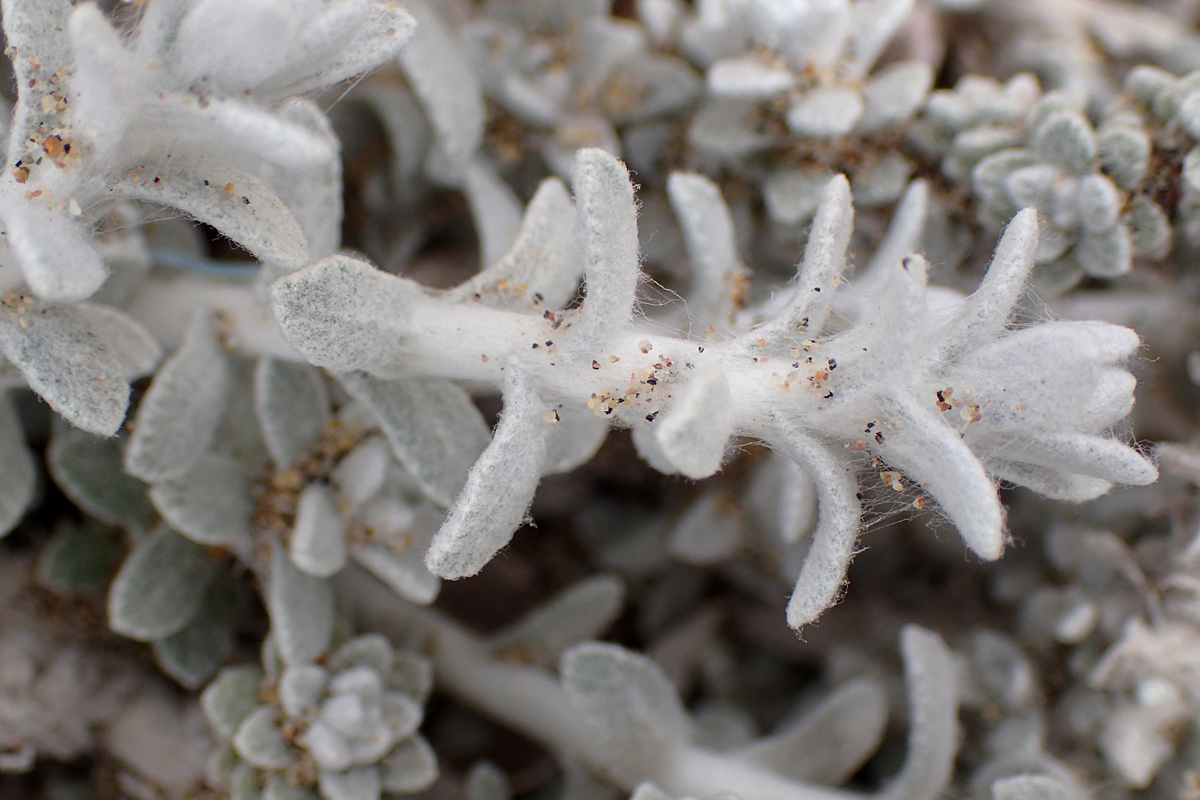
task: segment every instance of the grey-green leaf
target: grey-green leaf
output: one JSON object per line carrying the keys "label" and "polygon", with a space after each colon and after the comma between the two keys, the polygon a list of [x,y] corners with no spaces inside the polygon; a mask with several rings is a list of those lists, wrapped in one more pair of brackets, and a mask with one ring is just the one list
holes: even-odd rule
{"label": "grey-green leaf", "polygon": [[280,713],[278,709],[270,706],[260,706],[252,711],[241,723],[232,741],[235,750],[248,764],[261,769],[281,770],[289,766],[292,760],[292,749],[284,738],[278,719]]}
{"label": "grey-green leaf", "polygon": [[111,535],[96,526],[79,527],[65,526],[58,530],[42,550],[38,562],[38,581],[62,595],[73,596],[103,592],[120,562],[122,555],[121,549]]}
{"label": "grey-green leaf", "polygon": [[374,412],[395,455],[430,498],[444,506],[449,506],[465,483],[468,472],[490,440],[489,429],[481,414],[463,389],[448,381],[432,378],[385,381],[360,373],[340,374],[339,379],[352,396]]}
{"label": "grey-green leaf", "polygon": [[519,652],[523,660],[528,659],[543,666],[551,666],[568,647],[601,635],[620,613],[624,599],[624,587],[619,578],[609,575],[600,575],[579,582],[546,603],[511,627],[492,637],[490,641],[492,653]]}
{"label": "grey-green leaf", "polygon": [[255,408],[265,442],[277,467],[283,469],[295,463],[321,439],[331,419],[328,391],[318,371],[311,366],[272,358],[262,358],[257,364],[254,381]]}
{"label": "grey-green leaf", "polygon": [[228,668],[222,671],[214,681],[201,693],[200,703],[209,723],[222,740],[232,739],[241,723],[257,706],[263,675],[261,669],[256,666],[249,665]]}
{"label": "grey-green leaf", "polygon": [[110,590],[108,608],[110,627],[116,632],[137,640],[149,641],[167,636],[182,629],[196,614],[206,590],[216,571],[216,566],[205,549],[168,528],[163,528],[137,545],[122,567]]}
{"label": "grey-green leaf", "polygon": [[36,469],[33,457],[25,442],[24,432],[8,393],[4,392],[0,400],[0,538],[11,531],[23,516],[33,499],[36,486]]}
{"label": "grey-green leaf", "polygon": [[611,778],[626,782],[653,773],[660,762],[669,757],[672,750],[682,744],[687,732],[687,718],[671,684],[659,667],[647,658],[615,645],[592,642],[575,646],[564,655],[561,668],[562,682],[571,706],[576,710],[608,768]]}
{"label": "grey-green leaf", "polygon": [[126,377],[129,366],[111,343],[97,330],[86,305],[43,307],[31,298],[16,309],[4,308],[0,314],[0,350],[22,373],[32,389],[71,424],[98,435],[111,436],[118,430],[125,417],[130,390]]}
{"label": "grey-green leaf", "polygon": [[334,492],[326,484],[314,483],[304,488],[298,500],[294,527],[289,547],[292,561],[303,572],[321,578],[329,577],[341,570],[346,561],[346,544],[347,524],[340,514]]}
{"label": "grey-green leaf", "polygon": [[436,757],[427,742],[420,735],[407,738],[400,743],[384,758],[379,767],[382,785],[384,789],[390,792],[412,793],[424,790],[433,784],[438,774]]}
{"label": "grey-green leaf", "polygon": [[251,549],[254,508],[251,483],[238,461],[228,456],[206,453],[188,471],[179,477],[156,484],[150,491],[150,499],[166,521],[190,539],[200,544],[227,547],[238,553],[245,554]]}
{"label": "grey-green leaf", "polygon": [[236,631],[235,626],[238,603],[238,584],[226,573],[211,583],[195,616],[179,631],[153,643],[155,655],[164,671],[187,689],[196,689],[212,678],[233,649]]}
{"label": "grey-green leaf", "polygon": [[63,425],[56,430],[48,451],[49,470],[56,483],[73,502],[88,513],[107,523],[145,529],[152,524],[157,514],[148,497],[146,484],[124,472],[122,442],[115,438],[103,438]]}
{"label": "grey-green leaf", "polygon": [[318,783],[321,795],[327,800],[378,800],[381,794],[381,783],[379,771],[374,765],[365,767],[356,767],[344,772],[320,772]]}
{"label": "grey-green leaf", "polygon": [[293,565],[283,549],[276,547],[271,555],[271,573],[266,594],[267,609],[271,618],[274,639],[284,663],[290,666],[311,663],[328,649],[334,625],[334,597],[332,587],[328,581],[304,574]]}
{"label": "grey-green leaf", "polygon": [[125,466],[129,473],[149,482],[153,482],[180,477],[196,463],[210,443],[222,416],[230,380],[230,366],[207,313],[198,312],[191,322],[182,345],[160,368],[138,409],[135,428],[125,455]]}

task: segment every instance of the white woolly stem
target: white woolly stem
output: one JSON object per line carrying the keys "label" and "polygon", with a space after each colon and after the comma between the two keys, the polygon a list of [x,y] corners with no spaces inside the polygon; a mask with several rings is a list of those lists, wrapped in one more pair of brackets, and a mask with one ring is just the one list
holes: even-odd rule
{"label": "white woolly stem", "polygon": [[[489,658],[487,642],[433,610],[409,605],[367,577],[346,569],[338,586],[358,614],[360,624],[402,641],[419,632],[429,643],[435,678],[443,690],[508,727],[538,742],[567,760],[578,760],[604,774],[606,763],[571,706],[559,682],[540,669],[497,662]],[[704,796],[719,790],[758,800],[871,800],[869,795],[792,781],[753,763],[686,744],[659,763],[653,775],[626,776],[621,788],[631,791],[643,781],[652,781],[674,796]]]}

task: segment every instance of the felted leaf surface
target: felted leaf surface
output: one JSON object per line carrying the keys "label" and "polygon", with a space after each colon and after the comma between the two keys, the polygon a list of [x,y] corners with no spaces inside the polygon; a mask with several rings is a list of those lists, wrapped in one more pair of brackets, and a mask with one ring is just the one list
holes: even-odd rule
{"label": "felted leaf surface", "polygon": [[375,413],[395,456],[432,500],[448,507],[466,481],[468,472],[489,442],[488,427],[465,391],[449,381],[437,379],[413,379],[385,381],[358,373],[337,376],[349,393]]}
{"label": "felted leaf surface", "polygon": [[211,441],[222,414],[230,381],[230,368],[227,357],[216,337],[211,320],[206,313],[200,312],[192,318],[182,346],[160,368],[139,407],[134,431],[125,454],[125,467],[130,474],[150,482],[179,478],[195,465]]}
{"label": "felted leaf surface", "polygon": [[[308,262],[308,253],[305,236],[299,224],[270,187],[256,176],[215,159],[196,156],[189,159],[176,158],[160,165],[151,163],[139,170],[136,181],[123,173],[110,179],[123,197],[178,209],[194,219],[211,225],[260,259],[296,269]],[[155,171],[170,175],[169,179],[154,183]]]}
{"label": "felted leaf surface", "polygon": [[34,459],[25,442],[24,432],[8,392],[4,392],[0,399],[0,538],[11,531],[21,519],[33,499],[36,486],[36,468]]}
{"label": "felted leaf surface", "polygon": [[216,571],[216,566],[205,549],[168,528],[163,528],[138,544],[122,566],[110,589],[108,608],[110,627],[118,633],[142,641],[149,641],[167,636],[180,630],[193,618],[199,608],[205,592]]}
{"label": "felted leaf surface", "polygon": [[367,767],[356,767],[343,772],[322,771],[319,776],[318,785],[322,796],[327,800],[379,800],[381,789],[379,770],[373,766]]}
{"label": "felted leaf surface", "polygon": [[221,739],[227,740],[232,738],[243,721],[256,707],[264,673],[256,666],[239,666],[225,669],[201,694],[200,704],[210,724]]}
{"label": "felted leaf surface", "polygon": [[38,581],[65,596],[99,593],[106,588],[123,555],[121,549],[111,536],[98,528],[89,526],[83,528],[65,527],[57,532],[42,550],[38,563]]}
{"label": "felted leaf surface", "polygon": [[236,631],[234,627],[237,607],[238,587],[229,575],[223,575],[211,583],[195,616],[180,630],[153,643],[154,653],[164,671],[186,688],[196,689],[212,678],[232,650]]}
{"label": "felted leaf surface", "polygon": [[233,746],[238,755],[249,764],[260,769],[281,770],[285,768],[291,763],[292,751],[279,726],[278,709],[268,706],[260,706],[252,711],[242,722],[233,739]]}
{"label": "felted leaf surface", "polygon": [[290,552],[293,563],[303,572],[318,577],[329,577],[339,571],[345,564],[347,525],[339,511],[336,497],[331,489],[323,484],[315,483],[308,486],[302,491],[298,501],[295,522],[290,543]]}
{"label": "felted leaf surface", "polygon": [[334,597],[332,587],[328,581],[304,574],[293,565],[282,548],[275,548],[271,557],[271,571],[265,599],[271,620],[275,644],[285,664],[298,665],[310,663],[327,650],[334,625]]}
{"label": "felted leaf surface", "polygon": [[126,473],[123,466],[123,448],[120,439],[98,437],[64,425],[56,430],[48,451],[49,470],[56,483],[72,501],[90,514],[105,522],[145,529],[151,525],[157,514],[148,497],[146,484]]}
{"label": "felted leaf surface", "polygon": [[412,736],[398,744],[381,763],[379,768],[382,787],[389,792],[413,793],[421,791],[431,786],[436,779],[438,772],[436,756],[426,741],[420,736]]}
{"label": "felted leaf surface", "polygon": [[625,782],[653,773],[656,766],[684,741],[688,728],[687,718],[671,684],[658,666],[648,659],[615,645],[594,642],[578,645],[567,651],[562,660],[561,677],[569,702],[579,715],[608,767],[612,778]]}
{"label": "felted leaf surface", "polygon": [[32,299],[25,299],[17,308],[4,308],[0,314],[0,351],[19,369],[29,384],[52,408],[75,426],[97,435],[112,436],[124,420],[130,388],[125,379],[129,372],[127,360],[105,336],[106,324],[96,329],[92,317],[83,306],[42,306]]}
{"label": "felted leaf surface", "polygon": [[523,661],[549,666],[558,660],[566,649],[583,641],[600,636],[620,613],[624,598],[624,586],[619,578],[609,575],[600,575],[582,581],[541,605],[529,615],[510,627],[493,636],[489,643],[493,653],[500,654],[507,652],[519,654]]}
{"label": "felted leaf surface", "polygon": [[238,461],[228,456],[206,453],[184,475],[154,485],[150,492],[150,499],[166,521],[191,540],[203,545],[228,547],[235,552],[246,553],[251,548],[254,507],[251,482]]}
{"label": "felted leaf surface", "polygon": [[307,365],[270,358],[262,358],[255,369],[255,406],[263,437],[277,467],[282,469],[292,465],[314,445],[318,442],[331,421],[328,392],[318,371]]}
{"label": "felted leaf surface", "polygon": [[409,602],[425,605],[433,602],[440,590],[441,580],[429,571],[419,553],[398,554],[382,543],[374,542],[351,549],[351,553],[355,560]]}

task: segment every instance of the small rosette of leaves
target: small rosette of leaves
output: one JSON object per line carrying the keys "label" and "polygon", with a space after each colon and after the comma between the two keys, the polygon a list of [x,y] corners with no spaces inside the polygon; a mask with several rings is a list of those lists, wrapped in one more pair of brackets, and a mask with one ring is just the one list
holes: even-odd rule
{"label": "small rosette of leaves", "polygon": [[221,745],[212,765],[211,781],[229,790],[234,800],[376,800],[420,791],[429,787],[437,776],[436,757],[418,732],[431,682],[429,663],[414,655],[395,652],[383,636],[369,635],[347,641],[320,665],[313,663],[284,666],[268,645],[265,653],[266,671],[254,665],[226,669],[202,694],[201,705]]}

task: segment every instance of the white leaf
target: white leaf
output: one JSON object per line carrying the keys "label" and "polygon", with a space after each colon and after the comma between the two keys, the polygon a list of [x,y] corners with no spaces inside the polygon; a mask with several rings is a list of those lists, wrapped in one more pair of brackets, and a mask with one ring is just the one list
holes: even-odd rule
{"label": "white leaf", "polygon": [[564,655],[560,671],[565,692],[597,749],[611,778],[623,783],[651,774],[685,741],[688,725],[687,718],[671,684],[658,666],[648,659],[615,645],[592,642],[578,645]]}
{"label": "white leaf", "polygon": [[265,357],[257,363],[254,379],[255,408],[264,439],[277,468],[286,469],[301,459],[323,436],[331,420],[328,391],[320,373],[308,365]]}
{"label": "white leaf", "polygon": [[570,347],[576,352],[595,348],[631,322],[640,273],[638,250],[637,212],[631,180],[627,169],[617,158],[599,148],[581,149],[575,156],[573,178],[577,211],[575,233],[583,259],[587,292],[581,320],[576,327]]}
{"label": "white leaf", "polygon": [[482,90],[466,56],[451,33],[433,10],[422,1],[405,2],[406,9],[416,18],[418,25],[413,40],[400,52],[400,62],[414,90],[418,94],[437,136],[438,145],[453,172],[461,173],[482,140],[485,117]]}
{"label": "white leaf", "polygon": [[700,479],[708,477],[719,470],[724,457],[726,443],[735,431],[734,406],[728,381],[723,370],[718,366],[701,362],[684,383],[677,387],[670,403],[651,425],[661,452],[678,472],[689,478]]}
{"label": "white leaf", "polygon": [[576,583],[542,605],[515,624],[492,636],[489,640],[490,650],[502,658],[506,652],[518,654],[522,660],[545,666],[553,666],[567,648],[586,640],[598,637],[611,625],[622,610],[624,599],[624,586],[620,579],[609,575],[599,575]]}
{"label": "white leaf", "polygon": [[465,485],[455,501],[445,522],[435,536],[426,556],[426,562],[431,572],[448,580],[477,574],[498,551],[508,544],[516,530],[524,521],[543,473],[548,438],[554,424],[547,418],[548,408],[538,397],[531,380],[517,365],[510,362],[504,394],[505,407],[490,443],[470,469]]}
{"label": "white leaf", "polygon": [[334,772],[322,771],[319,775],[318,784],[323,800],[379,800],[381,789],[379,770],[374,765],[366,767],[356,767],[344,772]]}
{"label": "white leaf", "polygon": [[801,717],[765,739],[758,740],[737,754],[740,759],[763,766],[787,778],[829,786],[839,785],[849,779],[873,754],[882,740],[888,720],[888,698],[883,686],[877,679],[859,678],[840,686]]}
{"label": "white leaf", "polygon": [[181,477],[198,461],[210,443],[221,418],[231,377],[228,359],[214,332],[211,318],[205,312],[197,312],[191,321],[183,344],[160,368],[138,409],[135,428],[125,454],[125,466],[130,474],[150,482]]}
{"label": "white leaf", "polygon": [[901,642],[910,712],[907,759],[901,773],[877,796],[882,800],[934,800],[942,794],[950,780],[957,748],[958,678],[954,657],[937,634],[909,624],[902,631]]}
{"label": "white leaf", "polygon": [[582,264],[573,234],[576,212],[564,185],[555,177],[543,181],[530,201],[511,249],[495,262],[484,262],[486,268],[478,275],[450,291],[449,295],[462,300],[473,300],[477,294],[481,302],[498,307],[530,309],[540,304],[549,309],[558,309],[566,304],[578,287]]}
{"label": "white leaf", "polygon": [[302,228],[271,187],[255,175],[203,154],[190,154],[183,150],[169,161],[148,161],[134,176],[123,172],[108,179],[119,196],[177,209],[197,220],[209,224],[260,259],[294,269],[309,262],[308,248]]}
{"label": "white leaf", "polygon": [[0,348],[9,361],[19,369],[33,390],[43,397],[52,408],[75,426],[94,434],[112,436],[124,420],[130,389],[125,379],[131,365],[115,347],[120,345],[120,337],[112,344],[104,338],[105,326],[102,320],[99,330],[93,328],[93,316],[82,306],[39,307],[34,300],[25,311],[5,309],[0,316]]}
{"label": "white leaf", "polygon": [[332,586],[325,580],[312,577],[297,570],[282,549],[278,547],[272,551],[270,576],[265,597],[268,612],[271,618],[274,641],[285,664],[292,666],[310,663],[327,651],[333,630],[334,620],[334,598]]}
{"label": "white leaf", "polygon": [[363,260],[335,255],[279,279],[271,286],[271,297],[276,319],[287,341],[313,365],[339,371],[364,370],[383,377],[396,376],[403,361],[403,347],[407,332],[403,322],[423,294],[416,284],[380,271]]}
{"label": "white leaf", "polygon": [[156,483],[150,490],[150,499],[166,521],[181,533],[199,544],[226,547],[236,553],[247,554],[252,550],[254,509],[251,482],[238,461],[228,456],[205,452],[185,474]]}
{"label": "white leaf", "polygon": [[315,713],[326,687],[328,680],[328,672],[322,667],[315,665],[301,665],[286,668],[279,681],[279,693],[281,705],[285,713],[294,718],[304,718]]}
{"label": "white leaf", "polygon": [[498,262],[513,246],[522,223],[522,203],[515,193],[496,173],[485,159],[477,157],[471,161],[464,175],[464,189],[480,241],[481,263],[484,269]]}
{"label": "white leaf", "polygon": [[241,723],[232,741],[233,748],[241,758],[249,764],[260,769],[281,770],[289,766],[292,759],[292,749],[284,737],[277,718],[279,712],[275,707],[261,706],[252,711]]}
{"label": "white leaf", "polygon": [[319,578],[329,577],[337,573],[345,565],[347,526],[338,509],[336,496],[328,486],[317,482],[305,487],[298,500],[293,531],[289,545],[292,562],[302,571]]}
{"label": "white leaf", "polygon": [[385,544],[376,542],[354,548],[350,551],[353,558],[391,588],[398,595],[411,603],[427,605],[433,602],[440,590],[441,580],[430,572],[419,552],[406,552],[399,555]]}
{"label": "white leaf", "polygon": [[700,174],[674,173],[668,178],[667,191],[672,207],[683,232],[688,255],[693,270],[692,287],[687,297],[688,315],[700,325],[711,324],[722,330],[729,323],[739,293],[736,282],[745,270],[737,251],[736,235],[731,214],[716,184]]}
{"label": "white leaf", "polygon": [[339,380],[351,395],[374,412],[395,456],[428,495],[439,504],[448,505],[466,482],[468,472],[487,443],[487,425],[465,391],[450,382],[432,378],[383,381],[366,375],[351,373],[339,376]]}
{"label": "white leaf", "polygon": [[218,676],[201,694],[200,704],[210,724],[221,739],[227,740],[232,738],[243,721],[256,708],[264,673],[256,666],[239,666],[225,669]]}
{"label": "white leaf", "polygon": [[412,736],[399,744],[380,764],[381,781],[384,789],[390,792],[411,793],[420,792],[432,785],[438,774],[437,759],[427,742],[421,736]]}

